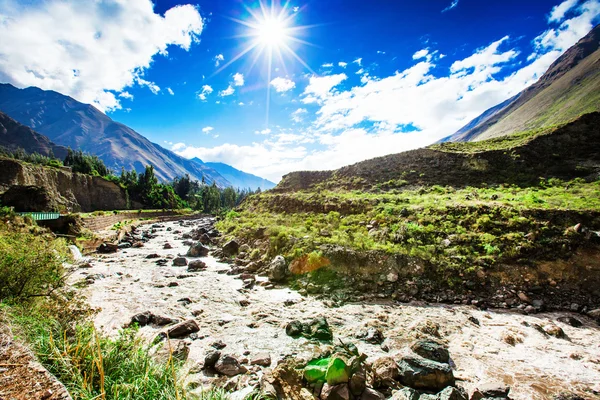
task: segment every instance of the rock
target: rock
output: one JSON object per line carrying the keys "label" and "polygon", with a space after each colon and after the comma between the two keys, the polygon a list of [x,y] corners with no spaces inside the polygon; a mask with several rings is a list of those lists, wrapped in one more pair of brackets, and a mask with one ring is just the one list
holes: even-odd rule
{"label": "rock", "polygon": [[476,318],[474,316],[470,316],[469,318],[468,316],[468,320],[472,323],[478,326],[480,326],[480,321]]}
{"label": "rock", "polygon": [[169,282],[167,286],[170,287],[175,287],[179,286],[179,283],[175,282]]}
{"label": "rock", "polygon": [[369,388],[365,388],[365,389],[360,397],[360,400],[385,400],[386,397],[381,393],[373,389]]}
{"label": "rock", "polygon": [[173,265],[176,266],[187,266],[188,264],[187,259],[184,257],[178,257],[173,260]]}
{"label": "rock", "polygon": [[543,327],[544,333],[545,331],[548,335],[563,339],[567,338],[567,337],[563,330],[558,326],[554,324],[548,324]]}
{"label": "rock", "polygon": [[205,233],[201,235],[199,239],[200,242],[205,245],[209,245],[212,244],[212,239],[208,236],[209,235]]}
{"label": "rock", "polygon": [[351,392],[354,396],[358,396],[365,391],[366,387],[367,374],[364,368],[361,368],[353,374],[350,378],[349,383],[349,388]]}
{"label": "rock", "polygon": [[416,342],[411,346],[411,350],[420,356],[425,358],[431,360],[441,363],[449,363],[449,353],[447,349],[441,344],[435,341],[431,340],[421,340]]}
{"label": "rock", "polygon": [[218,350],[220,350],[226,347],[227,346],[222,340],[218,340],[218,341],[213,342],[210,346]]}
{"label": "rock", "polygon": [[268,267],[268,276],[271,281],[275,282],[279,282],[285,279],[287,272],[287,264],[284,258],[279,255],[273,259]]}
{"label": "rock", "polygon": [[204,361],[204,368],[213,368],[219,359],[221,355],[221,352],[217,350],[211,350],[206,353]]}
{"label": "rock", "polygon": [[184,337],[192,333],[198,332],[199,328],[197,324],[194,320],[187,320],[176,325],[169,329],[167,333],[170,338],[177,338]]}
{"label": "rock", "polygon": [[267,353],[260,353],[252,358],[251,357],[250,364],[253,365],[257,365],[265,367],[269,367],[271,365],[272,359],[271,361],[271,356]]}
{"label": "rock", "polygon": [[557,321],[571,326],[577,328],[581,327],[583,324],[581,321],[573,317],[569,316],[565,316],[557,318]]}
{"label": "rock", "polygon": [[595,320],[599,323],[600,323],[600,307],[599,309],[595,309],[588,312],[587,315],[591,318]]}
{"label": "rock", "polygon": [[145,258],[147,259],[151,259],[160,258],[160,255],[156,253],[150,253],[152,254],[148,254]]}
{"label": "rock", "polygon": [[181,340],[176,341],[166,342],[159,352],[165,352],[167,356],[166,360],[168,360],[168,355],[178,360],[182,361],[186,361],[188,357],[190,351],[189,344]]}
{"label": "rock", "polygon": [[106,254],[111,253],[116,253],[118,249],[118,245],[111,243],[105,243],[107,242],[100,244],[96,249],[98,253]]}
{"label": "rock", "polygon": [[189,298],[185,297],[185,298],[178,299],[177,302],[181,303],[182,305],[186,306],[192,303],[192,300]]}
{"label": "rock", "polygon": [[283,361],[271,371],[266,370],[260,382],[261,390],[262,393],[272,398],[294,400],[314,400],[314,396],[306,392],[306,388],[303,388],[303,384],[301,372],[289,361]]}
{"label": "rock", "polygon": [[374,377],[374,387],[386,387],[395,386],[393,382],[399,378],[400,371],[396,362],[390,357],[381,357],[373,362],[372,369]]}
{"label": "rock", "polygon": [[118,249],[128,249],[132,247],[133,246],[129,243],[127,242],[123,242],[118,244]]}
{"label": "rock", "polygon": [[163,326],[171,324],[177,322],[177,320],[169,317],[157,315],[153,315],[152,319],[152,323],[158,326]]}
{"label": "rock", "polygon": [[391,399],[392,400],[419,400],[419,393],[413,389],[405,387],[398,391],[394,393],[394,394]]}
{"label": "rock", "polygon": [[510,388],[502,383],[498,382],[487,382],[489,383],[478,384],[471,396],[471,400],[478,400],[490,398],[497,399],[507,399]]}
{"label": "rock", "polygon": [[347,384],[340,384],[332,386],[326,383],[323,387],[321,393],[321,400],[350,400],[351,398],[350,392]]}
{"label": "rock", "polygon": [[341,384],[349,381],[348,367],[345,361],[338,357],[332,357],[329,362],[326,371],[325,378],[328,384],[332,386]]}
{"label": "rock", "polygon": [[229,376],[234,376],[247,372],[246,368],[240,365],[239,361],[234,357],[230,355],[225,355],[220,357],[216,363],[214,368],[221,374]]}
{"label": "rock", "polygon": [[380,330],[376,328],[369,328],[366,333],[362,334],[361,335],[362,339],[365,341],[369,343],[378,345],[384,342],[385,338],[381,330]]}
{"label": "rock", "polygon": [[289,336],[293,337],[297,337],[301,335],[302,333],[302,325],[300,321],[295,320],[288,323],[286,327],[286,334]]}
{"label": "rock", "polygon": [[208,255],[209,251],[209,249],[199,242],[197,242],[190,247],[187,253],[187,256],[194,257],[204,257]]}
{"label": "rock", "polygon": [[519,292],[518,295],[519,299],[523,302],[526,303],[530,303],[530,300],[528,296],[523,292]]}
{"label": "rock", "polygon": [[200,260],[193,260],[188,263],[188,266],[187,271],[190,272],[196,272],[201,271],[206,269],[207,267],[206,263]]}
{"label": "rock", "polygon": [[172,249],[173,247],[170,243],[166,243],[163,245],[163,249]]}
{"label": "rock", "polygon": [[468,400],[466,394],[462,392],[458,389],[454,387],[447,387],[439,393],[437,394],[436,399],[437,400]]}
{"label": "rock", "polygon": [[153,315],[150,311],[146,311],[146,312],[139,313],[133,316],[131,319],[130,325],[132,325],[136,323],[141,327],[148,325],[152,321]]}
{"label": "rock", "polygon": [[439,391],[448,386],[454,385],[455,381],[451,367],[447,364],[433,361],[420,357],[414,357],[410,356],[403,358],[398,364],[400,378],[399,379],[402,384],[416,389],[422,389],[426,390]]}
{"label": "rock", "polygon": [[231,240],[225,244],[222,248],[222,252],[224,256],[229,257],[236,255],[239,251],[239,247],[240,247],[239,243],[235,240]]}

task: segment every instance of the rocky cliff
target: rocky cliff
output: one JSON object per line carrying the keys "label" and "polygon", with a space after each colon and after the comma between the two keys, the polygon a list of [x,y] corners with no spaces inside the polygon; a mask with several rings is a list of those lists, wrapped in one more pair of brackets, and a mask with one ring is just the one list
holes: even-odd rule
{"label": "rocky cliff", "polygon": [[125,209],[127,205],[127,197],[124,189],[113,183],[102,178],[71,172],[70,168],[53,168],[23,163],[12,159],[0,158],[0,200],[3,205],[15,206],[16,211],[71,211],[88,212],[98,210],[112,210]]}

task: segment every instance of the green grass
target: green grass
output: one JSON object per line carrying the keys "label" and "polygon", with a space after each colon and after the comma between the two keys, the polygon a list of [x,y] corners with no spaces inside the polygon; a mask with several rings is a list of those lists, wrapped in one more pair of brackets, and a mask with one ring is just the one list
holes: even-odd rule
{"label": "green grass", "polygon": [[[258,228],[265,228],[268,239],[267,258],[282,254],[290,261],[310,254],[324,245],[339,245],[349,249],[364,251],[376,251],[407,256],[433,265],[442,277],[447,272],[471,272],[501,263],[527,263],[534,260],[552,259],[569,257],[582,241],[577,235],[566,234],[567,229],[582,221],[591,229],[600,230],[600,182],[588,183],[582,180],[568,182],[553,179],[541,181],[536,187],[499,186],[492,188],[470,188],[458,189],[436,186],[377,194],[355,191],[294,192],[286,194],[266,193],[250,198],[236,214],[219,222],[218,229],[251,244]],[[306,212],[324,204],[333,205],[335,212]],[[293,212],[284,208],[292,203],[296,205]]]}
{"label": "green grass", "polygon": [[476,153],[488,151],[492,151],[509,150],[526,144],[537,137],[550,134],[563,125],[555,125],[547,126],[500,137],[481,141],[469,142],[451,142],[436,144],[428,147],[432,149],[446,152],[463,153]]}

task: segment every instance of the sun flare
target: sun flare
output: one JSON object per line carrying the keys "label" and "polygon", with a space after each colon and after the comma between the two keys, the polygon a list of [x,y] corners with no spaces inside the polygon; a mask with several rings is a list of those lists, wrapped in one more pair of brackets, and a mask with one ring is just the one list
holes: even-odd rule
{"label": "sun flare", "polygon": [[283,21],[278,18],[268,17],[257,24],[255,29],[257,39],[260,44],[268,46],[279,47],[285,43],[288,35],[288,28]]}

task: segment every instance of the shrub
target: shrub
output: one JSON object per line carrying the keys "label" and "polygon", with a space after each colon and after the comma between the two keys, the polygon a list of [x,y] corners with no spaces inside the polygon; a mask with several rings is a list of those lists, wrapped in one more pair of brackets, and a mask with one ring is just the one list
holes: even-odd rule
{"label": "shrub", "polygon": [[48,294],[63,285],[64,273],[62,263],[66,258],[67,250],[65,240],[47,240],[43,237],[29,233],[17,232],[4,232],[0,237],[0,300],[13,298],[20,299]]}

